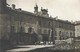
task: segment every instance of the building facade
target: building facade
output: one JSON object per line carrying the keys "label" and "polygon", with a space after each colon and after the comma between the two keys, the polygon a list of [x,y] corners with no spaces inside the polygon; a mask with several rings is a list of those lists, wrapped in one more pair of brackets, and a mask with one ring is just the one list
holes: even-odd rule
{"label": "building facade", "polygon": [[55,39],[60,40],[66,40],[67,39],[75,36],[74,31],[75,33],[74,24],[70,23],[72,22],[65,21],[58,19],[57,20],[55,26],[56,24],[55,32],[57,33],[55,35]]}
{"label": "building facade", "polygon": [[21,8],[17,9],[16,10],[16,6],[13,4],[12,3],[12,7],[9,7],[6,2],[6,0],[0,0],[0,10],[1,8],[0,13],[0,30],[1,28],[0,33],[0,39],[4,38],[4,37],[8,39],[10,38],[10,32],[12,36],[12,33],[14,36],[14,33],[24,32],[25,33],[30,33],[31,34],[35,32],[37,34],[39,35],[37,36],[42,36],[43,40],[49,41],[48,40],[50,35],[51,35],[52,28],[53,22],[52,24],[53,20],[52,18],[48,16],[48,11],[46,9],[42,9],[40,10],[42,11],[38,12],[38,8],[37,4],[34,8],[34,13],[29,12],[27,11],[23,11]]}
{"label": "building facade", "polygon": [[78,22],[75,22],[75,37],[76,37],[80,36],[80,21],[76,21]]}
{"label": "building facade", "polygon": [[[0,0],[0,30],[1,28],[0,33],[0,39],[4,38],[5,37],[8,39],[11,37],[9,36],[13,34],[14,35],[14,33],[19,33],[20,32],[27,33],[31,34],[34,33],[38,34],[39,38],[41,35],[42,39],[41,41],[54,41],[54,39],[58,40],[62,40],[66,39],[70,37],[73,37],[74,35],[74,24],[70,23],[72,22],[64,21],[59,19],[55,19],[55,18],[49,16],[48,11],[47,9],[43,9],[41,6],[41,11],[38,11],[38,6],[37,4],[34,8],[34,13],[33,13],[26,11],[22,10],[21,8],[17,9],[16,10],[16,5],[12,4],[12,8],[11,6],[10,8],[6,2],[6,0]],[[12,34],[10,34],[11,32]]]}

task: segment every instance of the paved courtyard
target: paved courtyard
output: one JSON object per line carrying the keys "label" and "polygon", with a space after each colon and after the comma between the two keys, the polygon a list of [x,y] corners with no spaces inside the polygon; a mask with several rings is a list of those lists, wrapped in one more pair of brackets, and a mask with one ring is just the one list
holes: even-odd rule
{"label": "paved courtyard", "polygon": [[11,50],[5,50],[8,52],[18,52],[29,51],[37,49],[42,48],[52,47],[54,45],[17,45],[19,46],[15,46],[19,48],[9,49]]}

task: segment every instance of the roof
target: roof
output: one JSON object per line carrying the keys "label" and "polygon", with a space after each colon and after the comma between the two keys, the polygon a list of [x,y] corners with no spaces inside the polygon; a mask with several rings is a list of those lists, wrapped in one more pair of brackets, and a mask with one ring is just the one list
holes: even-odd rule
{"label": "roof", "polygon": [[48,19],[55,19],[51,17],[47,17],[35,14],[35,13],[30,12],[19,9],[13,9],[9,7],[7,8],[10,10],[15,11],[20,13],[27,14],[40,17]]}
{"label": "roof", "polygon": [[66,20],[56,19],[57,22],[60,22],[70,24],[74,25],[74,23],[69,22],[71,21]]}
{"label": "roof", "polygon": [[76,21],[75,23],[75,27],[77,25],[80,25],[80,21]]}
{"label": "roof", "polygon": [[80,23],[76,23],[75,26],[76,26],[80,25]]}
{"label": "roof", "polygon": [[62,20],[61,19],[57,19],[52,17],[47,17],[40,15],[30,12],[19,9],[13,9],[10,7],[7,8],[10,10],[15,11],[20,13],[32,15],[38,17],[36,16],[43,18],[53,20],[60,22],[71,24],[73,24],[71,22]]}

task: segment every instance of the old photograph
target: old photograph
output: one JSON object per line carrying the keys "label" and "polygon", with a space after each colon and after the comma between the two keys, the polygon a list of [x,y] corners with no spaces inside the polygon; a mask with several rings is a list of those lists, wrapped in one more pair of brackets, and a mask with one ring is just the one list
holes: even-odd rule
{"label": "old photograph", "polygon": [[80,52],[80,0],[0,0],[0,52]]}

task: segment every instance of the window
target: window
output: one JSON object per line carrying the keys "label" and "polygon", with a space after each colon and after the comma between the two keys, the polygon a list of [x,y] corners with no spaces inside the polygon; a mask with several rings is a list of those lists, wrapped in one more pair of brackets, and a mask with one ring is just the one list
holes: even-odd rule
{"label": "window", "polygon": [[57,37],[55,37],[55,40],[57,40]]}
{"label": "window", "polygon": [[50,34],[50,30],[48,30],[48,34]]}
{"label": "window", "polygon": [[39,30],[38,28],[38,33],[41,34],[42,33],[40,28]]}
{"label": "window", "polygon": [[59,31],[59,36],[61,36],[61,31]]}
{"label": "window", "polygon": [[61,31],[59,31],[60,41],[62,39],[61,36]]}
{"label": "window", "polygon": [[47,30],[44,30],[44,34],[47,34]]}
{"label": "window", "polygon": [[55,31],[55,36],[57,36],[57,31]]}
{"label": "window", "polygon": [[11,26],[11,32],[14,33],[15,31],[15,27],[13,26]]}
{"label": "window", "polygon": [[48,22],[49,24],[50,27],[50,22]]}
{"label": "window", "polygon": [[61,25],[59,25],[59,28],[61,28]]}
{"label": "window", "polygon": [[62,39],[60,35],[60,41]]}
{"label": "window", "polygon": [[20,32],[25,32],[25,31],[24,27],[20,27]]}
{"label": "window", "polygon": [[72,37],[72,32],[70,32],[70,37]]}
{"label": "window", "polygon": [[69,38],[68,32],[66,32],[66,39]]}
{"label": "window", "polygon": [[28,33],[31,33],[32,32],[32,28],[30,26],[28,29]]}
{"label": "window", "polygon": [[41,20],[38,21],[39,25],[41,25]]}

